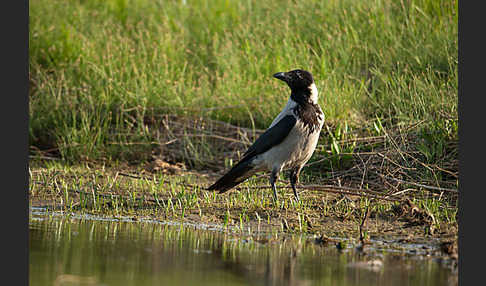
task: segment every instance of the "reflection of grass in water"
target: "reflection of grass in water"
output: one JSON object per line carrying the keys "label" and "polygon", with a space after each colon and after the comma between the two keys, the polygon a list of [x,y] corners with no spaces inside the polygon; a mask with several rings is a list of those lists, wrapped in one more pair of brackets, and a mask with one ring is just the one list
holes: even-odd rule
{"label": "reflection of grass in water", "polygon": [[[60,277],[67,280],[89,282],[88,276],[109,284],[143,285],[150,282],[192,282],[201,278],[198,285],[203,285],[220,281],[221,275],[225,275],[225,285],[231,285],[232,281],[239,285],[242,280],[253,284],[264,279],[270,284],[289,285],[301,280],[335,284],[342,280],[349,284],[357,276],[348,271],[339,271],[357,262],[363,263],[371,259],[376,261],[378,253],[380,262],[387,265],[390,252],[384,251],[369,250],[366,256],[359,255],[350,248],[346,240],[334,240],[335,244],[319,245],[308,237],[283,235],[265,236],[242,235],[198,229],[191,226],[166,225],[157,223],[110,221],[99,221],[94,218],[88,220],[73,218],[47,218],[41,221],[33,220],[30,224],[29,278],[39,284],[48,283],[60,274],[74,273],[71,277]],[[399,256],[392,257],[393,265],[403,262],[408,265],[406,273],[413,276],[428,274],[428,281],[451,274],[442,267],[423,267],[436,261],[428,259],[404,259]],[[393,267],[388,270],[384,268],[381,279],[387,280],[397,276],[399,270]],[[359,285],[367,284],[366,277],[360,277]],[[335,273],[330,281],[329,273]],[[312,269],[312,271],[301,271],[304,269]],[[346,251],[337,251],[345,247]],[[395,252],[401,248],[392,248]]]}

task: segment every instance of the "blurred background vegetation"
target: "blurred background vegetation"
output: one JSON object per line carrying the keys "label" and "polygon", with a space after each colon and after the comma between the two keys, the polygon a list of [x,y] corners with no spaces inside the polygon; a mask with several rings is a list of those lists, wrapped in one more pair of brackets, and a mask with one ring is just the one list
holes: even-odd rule
{"label": "blurred background vegetation", "polygon": [[[29,5],[29,72],[30,82],[29,105],[29,137],[32,155],[49,155],[71,162],[82,160],[143,162],[149,160],[160,139],[160,126],[165,115],[216,120],[254,130],[265,129],[285,104],[289,94],[288,87],[271,77],[276,72],[300,68],[313,72],[320,95],[319,102],[326,116],[326,124],[317,153],[323,155],[356,152],[356,141],[350,146],[349,138],[365,138],[393,132],[398,135],[413,126],[412,144],[420,161],[455,173],[457,169],[458,6],[456,1],[428,0],[386,0],[364,1],[341,0],[263,1],[232,1],[78,0],[30,0]],[[186,158],[193,167],[197,165],[192,158],[210,158],[218,149],[195,148]],[[187,137],[185,148],[194,147],[196,137]],[[349,168],[341,160],[334,162],[334,167]]]}

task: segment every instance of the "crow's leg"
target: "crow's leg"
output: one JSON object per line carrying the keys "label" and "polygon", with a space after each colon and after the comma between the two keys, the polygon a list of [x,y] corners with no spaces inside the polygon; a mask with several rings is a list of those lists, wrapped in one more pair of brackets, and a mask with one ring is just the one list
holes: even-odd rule
{"label": "crow's leg", "polygon": [[302,167],[297,167],[291,170],[290,178],[291,186],[293,190],[296,201],[298,201],[300,200],[298,195],[296,187],[296,183],[298,183],[299,179],[299,175]]}
{"label": "crow's leg", "polygon": [[277,193],[276,184],[275,184],[278,178],[279,174],[279,170],[274,170],[271,172],[270,179],[270,183],[273,191],[274,201],[277,202],[278,197]]}

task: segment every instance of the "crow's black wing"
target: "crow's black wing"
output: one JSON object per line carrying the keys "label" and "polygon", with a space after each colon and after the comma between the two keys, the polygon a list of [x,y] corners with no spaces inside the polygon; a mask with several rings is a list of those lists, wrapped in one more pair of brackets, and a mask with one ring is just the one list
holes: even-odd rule
{"label": "crow's black wing", "polygon": [[237,185],[255,173],[251,171],[253,167],[250,163],[253,156],[260,154],[281,143],[288,135],[296,123],[296,118],[291,115],[287,115],[280,120],[273,126],[265,131],[249,148],[245,153],[243,158],[235,165],[228,172],[212,185],[206,189],[209,190],[218,190],[223,193]]}
{"label": "crow's black wing", "polygon": [[277,122],[275,125],[268,129],[261,135],[258,138],[248,149],[244,154],[242,161],[253,156],[263,153],[273,147],[279,144],[287,137],[291,130],[295,125],[297,121],[295,117],[291,115],[287,115]]}

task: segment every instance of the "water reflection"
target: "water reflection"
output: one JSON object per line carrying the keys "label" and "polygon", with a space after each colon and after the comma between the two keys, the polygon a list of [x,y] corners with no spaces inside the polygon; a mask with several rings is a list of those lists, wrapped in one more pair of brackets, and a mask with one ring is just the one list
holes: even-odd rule
{"label": "water reflection", "polygon": [[[389,254],[377,254],[371,257],[357,255],[355,251],[340,252],[334,247],[322,247],[309,242],[302,237],[243,239],[219,232],[151,223],[108,221],[50,218],[36,219],[30,221],[30,285],[449,285],[455,285],[457,275],[433,260],[412,258]],[[363,262],[372,260],[379,261],[378,267],[373,268]]]}

